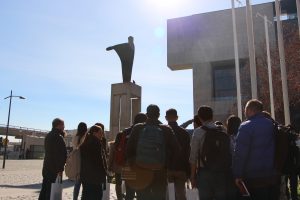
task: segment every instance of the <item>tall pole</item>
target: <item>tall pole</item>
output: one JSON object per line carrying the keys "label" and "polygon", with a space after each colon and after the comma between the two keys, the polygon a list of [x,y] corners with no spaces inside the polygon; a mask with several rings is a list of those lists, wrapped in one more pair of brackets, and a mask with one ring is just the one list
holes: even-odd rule
{"label": "tall pole", "polygon": [[231,0],[232,6],[232,12],[233,30],[234,44],[235,62],[236,79],[237,93],[237,102],[238,116],[241,120],[242,118],[242,108],[241,95],[240,78],[239,60],[238,44],[237,35],[236,21],[235,4],[235,0]]}
{"label": "tall pole", "polygon": [[266,41],[267,55],[268,71],[269,87],[270,97],[270,101],[271,115],[274,120],[275,118],[274,99],[273,91],[272,74],[271,63],[270,50],[269,39],[268,22],[267,16],[264,16],[264,21],[265,31]]}
{"label": "tall pole", "polygon": [[299,38],[300,36],[300,0],[296,0],[297,10],[298,25],[299,31]]}
{"label": "tall pole", "polygon": [[246,0],[246,12],[247,18],[246,16],[247,27],[248,45],[249,56],[250,64],[250,71],[251,83],[251,87],[252,99],[257,99],[258,95],[257,94],[257,82],[256,65],[255,54],[254,35],[253,24],[252,7],[250,3],[250,0]]}
{"label": "tall pole", "polygon": [[282,81],[282,85],[283,101],[284,107],[285,125],[290,124],[290,119],[289,100],[288,93],[287,78],[286,65],[285,58],[284,45],[283,38],[282,27],[280,17],[281,14],[279,1],[277,0],[275,0],[276,13],[278,38],[278,43],[280,60],[281,76]]}
{"label": "tall pole", "polygon": [[3,163],[3,164],[2,168],[5,169],[6,156],[7,152],[8,138],[8,134],[10,119],[11,104],[12,100],[12,89],[9,97],[10,98],[9,107],[8,118],[6,130],[6,141],[4,147]]}

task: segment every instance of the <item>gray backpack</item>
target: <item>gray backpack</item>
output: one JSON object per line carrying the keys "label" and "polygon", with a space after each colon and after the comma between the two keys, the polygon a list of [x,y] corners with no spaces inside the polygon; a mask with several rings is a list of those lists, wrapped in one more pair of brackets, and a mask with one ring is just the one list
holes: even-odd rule
{"label": "gray backpack", "polygon": [[160,170],[164,168],[166,163],[166,145],[165,136],[163,131],[161,127],[157,125],[145,125],[140,132],[137,144],[136,157],[136,164],[141,167],[146,169],[153,170]]}

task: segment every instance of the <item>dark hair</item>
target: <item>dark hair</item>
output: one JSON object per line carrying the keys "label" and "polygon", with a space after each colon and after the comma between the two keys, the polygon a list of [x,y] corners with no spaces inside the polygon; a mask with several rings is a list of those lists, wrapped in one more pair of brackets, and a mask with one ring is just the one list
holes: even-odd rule
{"label": "dark hair", "polygon": [[101,123],[97,123],[94,125],[99,126],[102,128],[103,132],[104,131],[104,127],[105,128],[103,124]]}
{"label": "dark hair", "polygon": [[177,110],[172,108],[166,111],[166,116],[177,116],[175,117],[179,116],[177,114]]}
{"label": "dark hair", "polygon": [[213,111],[211,107],[207,106],[201,106],[200,108],[199,106],[198,112],[198,116],[201,120],[205,121],[212,120],[213,118]]}
{"label": "dark hair", "polygon": [[194,115],[194,117],[193,121],[198,127],[202,126],[202,124],[198,116],[199,115]]}
{"label": "dark hair", "polygon": [[152,104],[148,106],[147,109],[147,114],[146,114],[148,118],[153,119],[158,119],[160,115],[160,110],[158,106],[153,104]]}
{"label": "dark hair", "polygon": [[76,136],[80,136],[78,138],[78,144],[79,142],[84,135],[87,131],[88,129],[87,128],[87,124],[83,122],[80,122],[78,125]]}
{"label": "dark hair", "polygon": [[59,118],[55,118],[52,122],[52,128],[55,128],[65,122],[63,120]]}
{"label": "dark hair", "polygon": [[92,133],[92,135],[100,130],[102,130],[103,132],[103,130],[100,126],[94,125],[90,128],[89,132],[91,135]]}
{"label": "dark hair", "polygon": [[142,123],[146,122],[147,118],[147,115],[143,113],[139,113],[135,116],[134,120],[134,124]]}
{"label": "dark hair", "polygon": [[230,135],[236,135],[238,133],[238,129],[239,129],[241,123],[241,119],[238,117],[234,115],[231,115],[227,120],[227,133]]}
{"label": "dark hair", "polygon": [[249,100],[246,105],[246,109],[249,109],[257,113],[262,112],[263,110],[263,103],[260,101],[256,99],[251,99],[253,100]]}

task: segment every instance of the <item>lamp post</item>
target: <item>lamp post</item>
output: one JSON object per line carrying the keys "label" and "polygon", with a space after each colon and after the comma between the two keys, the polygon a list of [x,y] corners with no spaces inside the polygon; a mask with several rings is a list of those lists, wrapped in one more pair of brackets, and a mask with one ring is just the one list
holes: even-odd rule
{"label": "lamp post", "polygon": [[247,26],[248,44],[249,55],[250,65],[250,71],[251,85],[252,99],[256,99],[258,98],[257,91],[257,80],[256,67],[255,52],[254,35],[253,24],[252,7],[250,1],[251,0],[246,0],[246,20]]}
{"label": "lamp post", "polygon": [[300,36],[300,0],[296,0],[297,10],[298,23],[299,33],[299,38]]}
{"label": "lamp post", "polygon": [[290,124],[290,119],[289,100],[288,93],[287,78],[286,65],[285,56],[284,45],[282,29],[281,21],[280,17],[281,15],[280,4],[278,0],[275,0],[276,17],[277,21],[277,29],[278,43],[280,62],[281,75],[282,83],[282,87],[283,99],[284,109],[285,123],[286,125]]}
{"label": "lamp post", "polygon": [[270,100],[271,115],[274,120],[275,118],[274,101],[273,88],[272,77],[271,60],[270,55],[270,51],[269,36],[268,23],[272,25],[274,24],[269,20],[268,20],[266,15],[262,15],[259,13],[257,13],[256,17],[260,17],[264,19],[265,34],[266,40],[267,55],[268,73],[269,84]]}
{"label": "lamp post", "polygon": [[233,30],[234,44],[235,62],[236,79],[237,91],[237,101],[238,115],[241,120],[242,118],[242,111],[241,94],[240,77],[240,71],[239,66],[240,66],[239,62],[239,58],[237,34],[236,21],[235,4],[235,0],[231,0],[232,6],[232,12]]}
{"label": "lamp post", "polygon": [[20,96],[13,96],[12,93],[12,89],[10,94],[11,95],[3,99],[8,99],[8,98],[10,99],[9,106],[8,118],[6,130],[6,137],[5,139],[6,143],[4,145],[3,163],[3,164],[2,168],[5,169],[5,164],[7,153],[8,137],[9,124],[10,120],[11,106],[12,98],[14,98],[15,97],[24,100],[22,99],[26,99],[24,97]]}

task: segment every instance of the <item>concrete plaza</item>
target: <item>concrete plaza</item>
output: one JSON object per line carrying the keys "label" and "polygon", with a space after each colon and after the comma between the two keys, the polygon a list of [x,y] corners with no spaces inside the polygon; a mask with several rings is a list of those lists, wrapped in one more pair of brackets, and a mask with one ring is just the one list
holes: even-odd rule
{"label": "concrete plaza", "polygon": [[[6,160],[6,170],[0,170],[0,200],[10,200],[14,199],[23,200],[32,200],[37,199],[41,188],[42,176],[41,171],[42,173],[42,168],[43,160]],[[63,199],[66,200],[72,199],[73,191],[73,187],[74,183],[65,179],[63,182]],[[116,196],[114,192],[114,187],[115,186],[111,185],[111,189],[110,200],[116,199]],[[1,164],[2,167],[2,160],[0,160]]]}

